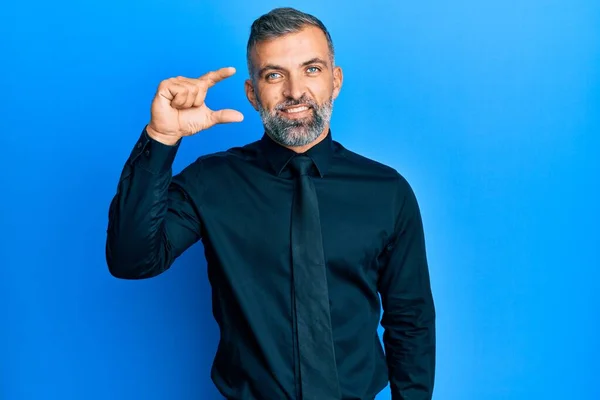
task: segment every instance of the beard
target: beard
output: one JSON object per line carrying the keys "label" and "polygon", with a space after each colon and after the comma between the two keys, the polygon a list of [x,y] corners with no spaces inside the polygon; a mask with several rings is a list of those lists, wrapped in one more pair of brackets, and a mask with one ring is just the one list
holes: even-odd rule
{"label": "beard", "polygon": [[[326,126],[330,121],[333,107],[333,98],[331,97],[321,105],[306,96],[303,96],[297,100],[289,99],[275,106],[273,111],[266,110],[262,105],[259,99],[258,103],[259,113],[264,125],[267,134],[275,141],[286,146],[304,146],[310,144],[319,137],[324,130]],[[280,112],[285,108],[292,107],[301,104],[309,106],[312,111],[311,116],[300,119],[288,119]]]}

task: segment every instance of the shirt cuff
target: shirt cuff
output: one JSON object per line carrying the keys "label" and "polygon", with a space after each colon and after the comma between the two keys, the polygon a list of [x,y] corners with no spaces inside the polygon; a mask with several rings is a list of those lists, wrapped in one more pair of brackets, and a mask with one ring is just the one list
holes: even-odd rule
{"label": "shirt cuff", "polygon": [[167,145],[152,139],[147,133],[145,126],[135,146],[130,155],[129,161],[132,166],[142,168],[153,173],[162,173],[170,171],[181,142],[181,138],[175,145]]}

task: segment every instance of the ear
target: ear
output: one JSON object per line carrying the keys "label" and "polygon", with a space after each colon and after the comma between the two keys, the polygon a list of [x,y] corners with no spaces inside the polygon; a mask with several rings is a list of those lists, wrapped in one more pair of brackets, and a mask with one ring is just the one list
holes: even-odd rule
{"label": "ear", "polygon": [[247,98],[255,110],[258,111],[258,104],[255,90],[254,85],[251,79],[247,79],[245,82],[245,90]]}
{"label": "ear", "polygon": [[343,82],[343,72],[341,68],[342,67],[336,66],[333,70],[333,99],[337,98],[341,89]]}

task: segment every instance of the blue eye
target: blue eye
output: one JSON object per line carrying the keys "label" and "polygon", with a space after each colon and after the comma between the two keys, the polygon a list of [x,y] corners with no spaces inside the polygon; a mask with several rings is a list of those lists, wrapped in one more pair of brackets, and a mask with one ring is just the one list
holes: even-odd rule
{"label": "blue eye", "polygon": [[317,67],[310,67],[306,70],[310,73],[315,73],[319,71],[319,68]]}
{"label": "blue eye", "polygon": [[273,75],[280,75],[277,73],[271,73],[267,75],[266,78],[269,79],[274,79],[277,78]]}

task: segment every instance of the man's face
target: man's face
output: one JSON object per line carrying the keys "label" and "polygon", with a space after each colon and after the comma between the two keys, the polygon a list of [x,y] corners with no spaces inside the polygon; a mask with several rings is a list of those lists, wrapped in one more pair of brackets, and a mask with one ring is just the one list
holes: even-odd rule
{"label": "man's face", "polygon": [[315,27],[308,27],[297,33],[289,34],[279,38],[257,44],[251,56],[255,73],[254,77],[246,82],[246,91],[248,98],[254,107],[259,112],[268,134],[276,141],[287,146],[304,146],[314,141],[321,135],[325,135],[329,129],[330,120],[333,106],[333,101],[338,95],[342,81],[341,68],[332,66],[326,36],[321,30]]}

